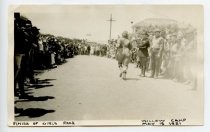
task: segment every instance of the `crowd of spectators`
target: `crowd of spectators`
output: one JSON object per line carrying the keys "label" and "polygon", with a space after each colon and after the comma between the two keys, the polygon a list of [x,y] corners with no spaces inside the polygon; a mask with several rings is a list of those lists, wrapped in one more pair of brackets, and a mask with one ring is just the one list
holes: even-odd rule
{"label": "crowd of spectators", "polygon": [[25,93],[25,85],[37,84],[37,79],[34,77],[37,70],[45,70],[55,68],[59,65],[63,64],[67,58],[71,58],[77,55],[87,55],[106,56],[107,50],[107,46],[103,44],[93,43],[95,42],[89,42],[84,39],[73,39],[67,38],[60,36],[56,36],[49,34],[44,34],[40,33],[40,29],[33,25],[29,19],[25,17],[20,15],[20,13],[14,13],[14,86],[15,96],[18,96],[20,98],[27,98],[27,95]]}
{"label": "crowd of spectators", "polygon": [[[150,44],[152,44],[152,40],[155,34],[154,30],[158,28],[161,32],[161,36],[164,41],[163,49],[162,53],[161,58],[160,74],[162,78],[171,79],[177,82],[183,82],[181,83],[192,85],[194,88],[196,84],[196,75],[197,49],[197,32],[195,28],[189,24],[179,23],[173,20],[163,19],[157,20],[159,19],[147,19],[133,26],[133,32],[129,33],[129,39],[133,46],[131,53],[131,63],[136,64],[136,67],[140,68],[141,63],[138,59],[138,45],[135,40],[140,38],[137,37],[144,32],[148,34]],[[117,42],[119,38],[113,39],[108,46],[107,56],[110,58],[115,58],[116,48]],[[151,58],[149,55],[148,60],[147,72],[150,72],[151,68]],[[150,48],[149,46],[148,51],[149,53]]]}
{"label": "crowd of spectators", "polygon": [[[38,82],[34,77],[35,70],[43,70],[53,68],[55,68],[59,65],[63,64],[66,60],[66,58],[71,58],[77,55],[93,55],[111,58],[115,58],[116,48],[117,43],[119,38],[109,41],[109,44],[101,44],[93,42],[89,42],[84,39],[72,39],[59,36],[55,36],[50,34],[43,34],[39,32],[40,29],[33,25],[31,21],[25,17],[20,15],[20,13],[14,13],[14,80],[15,96],[22,98],[26,96],[24,88],[25,84],[32,84]],[[132,50],[131,61],[132,63],[136,63],[137,67],[142,64],[138,62],[137,57],[138,46],[136,45],[135,40],[140,32],[145,32],[149,35],[149,39],[151,42],[154,35],[153,29],[158,28],[161,30],[161,36],[164,40],[164,48],[163,53],[161,57],[161,64],[160,73],[164,78],[168,78],[188,84],[196,84],[196,48],[197,44],[196,35],[197,37],[196,31],[191,25],[187,25],[181,26],[175,23],[174,21],[169,24],[164,24],[160,25],[156,24],[139,23],[139,25],[135,25],[133,28],[135,31],[129,34],[129,38],[133,46]],[[148,64],[147,71],[151,70],[150,69],[150,59],[148,56]]]}
{"label": "crowd of spectators", "polygon": [[[161,22],[151,23],[155,21],[153,18],[151,21],[146,20],[137,24],[137,25],[133,26],[134,30],[134,32],[130,34],[130,39],[133,44],[132,54],[132,58],[131,59],[134,64],[135,62],[138,68],[139,63],[137,63],[136,54],[138,49],[136,44],[134,40],[138,37],[137,36],[143,32],[147,33],[149,37],[150,44],[152,44],[152,40],[154,36],[154,29],[160,29],[160,32],[161,36],[164,41],[163,49],[161,57],[160,75],[164,78],[172,79],[175,81],[181,82],[183,83],[192,85],[194,87],[196,84],[196,75],[197,49],[197,32],[195,28],[189,24],[179,23],[173,20],[161,20]],[[152,58],[148,57],[148,66],[147,70],[149,71],[151,68],[151,59]],[[150,48],[148,48],[149,52]]]}

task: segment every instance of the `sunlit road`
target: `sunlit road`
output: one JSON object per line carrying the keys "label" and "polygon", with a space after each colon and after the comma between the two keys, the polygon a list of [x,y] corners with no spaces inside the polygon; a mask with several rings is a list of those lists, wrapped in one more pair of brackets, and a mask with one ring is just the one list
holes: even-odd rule
{"label": "sunlit road", "polygon": [[[15,118],[17,120],[38,120],[42,121],[47,120],[93,120],[124,120],[153,119],[180,118],[191,118],[192,122],[196,122],[200,115],[202,106],[202,99],[199,97],[201,93],[199,89],[196,91],[190,90],[189,86],[169,80],[163,79],[159,79],[143,78],[139,76],[140,72],[133,64],[130,63],[126,82],[119,78],[119,72],[116,60],[110,59],[104,57],[88,56],[77,56],[66,61],[68,62],[53,69],[47,71],[42,74],[38,75],[39,80],[42,80],[42,85],[35,88],[30,88],[28,92],[35,97],[34,100],[20,100],[16,103],[16,107],[26,110],[30,108],[38,108],[42,110],[52,110],[51,112],[47,112],[42,115],[36,116],[37,115],[28,116],[27,113],[21,115]],[[35,114],[37,109],[33,109]]]}

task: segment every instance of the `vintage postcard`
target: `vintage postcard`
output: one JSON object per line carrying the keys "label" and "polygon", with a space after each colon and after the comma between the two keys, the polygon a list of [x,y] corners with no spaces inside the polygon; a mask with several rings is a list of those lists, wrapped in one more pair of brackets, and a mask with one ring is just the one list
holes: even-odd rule
{"label": "vintage postcard", "polygon": [[129,125],[142,126],[171,126],[204,125],[204,73],[203,69],[204,59],[204,42],[203,38],[204,34],[204,14],[202,5],[13,5],[9,7],[8,27],[9,31],[8,80],[8,126],[15,126],[125,126]]}

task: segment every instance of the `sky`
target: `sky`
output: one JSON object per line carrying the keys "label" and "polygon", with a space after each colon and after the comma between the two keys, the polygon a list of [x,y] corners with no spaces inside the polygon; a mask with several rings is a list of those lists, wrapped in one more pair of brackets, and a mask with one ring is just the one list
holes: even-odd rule
{"label": "sky", "polygon": [[114,20],[116,20],[112,24],[112,38],[117,38],[123,31],[127,31],[132,32],[132,26],[131,21],[133,21],[133,24],[137,23],[147,18],[166,18],[176,20],[179,22],[182,22],[193,25],[196,28],[202,32],[203,28],[203,13],[202,6],[173,6],[167,5],[163,6],[147,5],[88,5],[22,5],[20,6],[15,6],[11,8],[12,11],[19,12],[26,17],[31,20],[33,25],[38,27],[41,33],[49,33],[58,36],[62,36],[70,38],[82,38],[97,42],[103,43],[107,43],[109,38],[110,24],[107,20],[111,19],[110,18],[111,13]]}

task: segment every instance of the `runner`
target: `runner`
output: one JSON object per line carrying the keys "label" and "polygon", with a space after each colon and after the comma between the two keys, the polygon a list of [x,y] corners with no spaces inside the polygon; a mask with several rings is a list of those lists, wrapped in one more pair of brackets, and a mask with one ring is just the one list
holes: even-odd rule
{"label": "runner", "polygon": [[118,60],[118,64],[120,71],[120,77],[122,77],[125,81],[127,72],[129,62],[130,62],[131,53],[131,49],[132,47],[130,42],[128,38],[128,33],[129,32],[125,31],[122,33],[122,37],[123,38],[119,39],[118,43],[116,47],[117,47],[116,56],[117,62]]}

